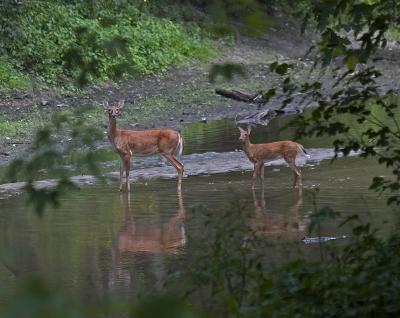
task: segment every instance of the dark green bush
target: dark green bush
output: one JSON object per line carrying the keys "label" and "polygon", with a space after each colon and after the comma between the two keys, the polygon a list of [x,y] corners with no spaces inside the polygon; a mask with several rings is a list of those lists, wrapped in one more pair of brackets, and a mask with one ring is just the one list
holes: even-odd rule
{"label": "dark green bush", "polygon": [[6,93],[12,90],[17,91],[23,90],[29,88],[29,82],[28,77],[23,74],[14,67],[12,65],[8,60],[4,58],[0,58],[0,92]]}
{"label": "dark green bush", "polygon": [[[75,65],[67,63],[69,50],[77,47],[81,49],[79,63],[91,65],[93,69],[89,80],[99,79],[103,80],[115,76],[117,66],[125,66],[119,73],[125,73],[129,70],[133,70],[140,74],[146,74],[163,71],[172,65],[178,65],[194,59],[201,59],[210,57],[213,53],[209,42],[197,27],[185,28],[166,19],[157,18],[147,13],[140,12],[137,8],[127,2],[120,2],[116,3],[108,1],[70,3],[66,1],[45,1],[29,0],[23,2],[19,9],[14,11],[14,21],[2,21],[6,24],[17,26],[15,34],[8,33],[9,41],[4,41],[3,49],[15,64],[21,64],[26,71],[34,73],[51,84],[76,76],[82,65]],[[115,39],[122,40],[125,46],[124,50],[118,50],[115,46]],[[2,12],[6,13],[12,9],[2,7]]]}
{"label": "dark green bush", "polygon": [[368,225],[357,227],[352,231],[356,239],[345,247],[343,251],[334,253],[332,258],[328,262],[316,263],[308,262],[303,260],[291,263],[284,267],[281,271],[273,273],[260,286],[260,308],[263,316],[270,317],[398,317],[400,313],[400,282],[398,272],[400,264],[400,237],[396,234],[384,239],[377,238],[376,233],[371,232]]}

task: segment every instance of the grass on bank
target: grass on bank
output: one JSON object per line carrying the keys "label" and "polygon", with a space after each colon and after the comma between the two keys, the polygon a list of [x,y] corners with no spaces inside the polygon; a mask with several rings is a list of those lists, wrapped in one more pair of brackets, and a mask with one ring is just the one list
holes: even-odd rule
{"label": "grass on bank", "polygon": [[10,63],[10,61],[3,57],[0,57],[0,94],[7,94],[13,91],[17,92],[21,91],[25,91],[29,89],[30,85],[29,78]]}

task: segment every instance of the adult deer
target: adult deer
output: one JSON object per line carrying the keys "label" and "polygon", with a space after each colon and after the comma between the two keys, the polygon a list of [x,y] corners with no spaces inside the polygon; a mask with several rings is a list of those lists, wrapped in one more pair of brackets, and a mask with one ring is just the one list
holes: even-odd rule
{"label": "adult deer", "polygon": [[295,161],[298,154],[301,153],[307,154],[304,148],[301,144],[291,141],[282,141],[260,144],[252,144],[250,141],[250,135],[251,129],[249,126],[247,131],[238,126],[240,133],[240,137],[238,138],[244,142],[244,151],[249,159],[254,164],[253,181],[253,189],[255,186],[256,177],[260,176],[263,182],[264,176],[264,162],[268,160],[274,160],[282,157],[286,162],[291,170],[293,171],[294,179],[293,187],[300,186],[302,185],[301,175],[301,171],[296,165]]}
{"label": "adult deer", "polygon": [[124,106],[124,100],[120,100],[117,106],[112,106],[105,100],[102,104],[109,116],[109,122],[107,132],[109,139],[114,148],[121,158],[120,175],[120,191],[122,191],[123,183],[123,173],[125,170],[126,184],[126,190],[130,191],[129,175],[130,169],[130,160],[132,155],[150,155],[159,154],[165,157],[176,169],[178,173],[178,188],[180,189],[184,171],[184,164],[176,158],[182,154],[184,142],[180,133],[170,129],[148,130],[141,131],[123,130],[117,128],[116,118],[121,112]]}

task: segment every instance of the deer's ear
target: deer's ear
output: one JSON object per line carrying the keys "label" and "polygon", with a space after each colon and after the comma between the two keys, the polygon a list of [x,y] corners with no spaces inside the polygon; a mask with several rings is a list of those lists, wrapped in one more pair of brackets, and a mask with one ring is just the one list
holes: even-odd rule
{"label": "deer's ear", "polygon": [[109,108],[109,104],[107,100],[103,100],[103,104],[102,102],[104,109],[108,109]]}
{"label": "deer's ear", "polygon": [[118,108],[122,109],[124,107],[125,103],[125,101],[124,100],[120,100],[118,103]]}
{"label": "deer's ear", "polygon": [[246,131],[240,127],[238,127],[238,128],[241,133],[245,133]]}
{"label": "deer's ear", "polygon": [[247,128],[247,133],[250,135],[252,128],[253,127],[249,126]]}

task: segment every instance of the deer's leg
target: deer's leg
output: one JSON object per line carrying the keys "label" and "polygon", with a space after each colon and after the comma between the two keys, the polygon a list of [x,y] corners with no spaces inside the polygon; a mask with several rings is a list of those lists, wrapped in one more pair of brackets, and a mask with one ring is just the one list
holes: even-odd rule
{"label": "deer's leg", "polygon": [[176,158],[177,157],[172,156],[173,159],[180,168],[178,172],[179,173],[181,177],[183,177],[184,171],[184,166],[182,162]]}
{"label": "deer's leg", "polygon": [[298,184],[300,188],[302,185],[302,177],[301,170],[296,166],[295,166],[297,170],[298,180]]}
{"label": "deer's leg", "polygon": [[173,157],[174,161],[177,163],[180,168],[180,170],[178,172],[178,189],[179,193],[181,191],[181,187],[184,171],[184,166],[182,162],[175,157]]}
{"label": "deer's leg", "polygon": [[122,191],[123,183],[122,181],[124,168],[124,163],[123,159],[121,159],[120,166],[120,182],[119,191]]}
{"label": "deer's leg", "polygon": [[125,171],[126,183],[126,191],[129,192],[130,190],[129,174],[130,172],[130,160],[131,156],[129,155],[125,155],[123,158],[124,167]]}
{"label": "deer's leg", "polygon": [[254,165],[253,179],[253,183],[252,187],[254,190],[255,186],[255,185],[257,177],[258,176],[260,175],[261,165],[262,167],[263,163],[257,162],[255,162]]}
{"label": "deer's leg", "polygon": [[284,159],[293,173],[294,178],[293,187],[300,186],[302,185],[301,177],[301,173],[300,169],[296,166],[295,162],[296,156],[297,154],[295,153],[290,155],[284,156]]}
{"label": "deer's leg", "polygon": [[178,173],[178,191],[180,191],[181,187],[182,180],[184,171],[184,165],[177,159],[172,155],[168,154],[163,154],[164,157],[174,166]]}
{"label": "deer's leg", "polygon": [[257,178],[258,170],[258,163],[254,163],[253,178],[253,179]]}
{"label": "deer's leg", "polygon": [[296,185],[301,186],[302,186],[301,173],[300,169],[293,163],[295,162],[288,162],[288,164],[290,168],[293,172],[294,180],[293,187],[296,187]]}
{"label": "deer's leg", "polygon": [[260,169],[259,174],[261,178],[262,181],[264,181],[264,163],[263,161],[260,165]]}
{"label": "deer's leg", "polygon": [[183,176],[184,169],[184,165],[177,159],[172,155],[164,155],[164,156],[176,169],[180,178],[184,177]]}

